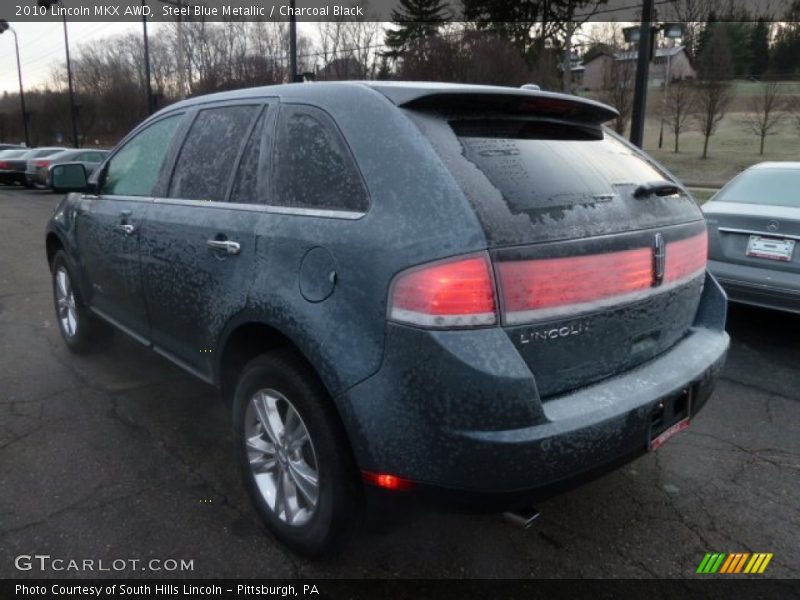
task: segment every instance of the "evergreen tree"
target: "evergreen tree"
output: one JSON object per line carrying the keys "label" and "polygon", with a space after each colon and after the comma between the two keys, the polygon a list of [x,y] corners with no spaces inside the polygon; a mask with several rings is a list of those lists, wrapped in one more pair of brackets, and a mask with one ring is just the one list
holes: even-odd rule
{"label": "evergreen tree", "polygon": [[715,11],[709,12],[707,20],[698,34],[695,50],[695,56],[699,57],[704,54],[705,49],[706,49],[715,29],[719,24],[717,21],[717,17]]}
{"label": "evergreen tree", "polygon": [[769,35],[770,31],[769,26],[763,17],[761,17],[751,31],[750,46],[751,63],[750,74],[755,77],[760,79],[768,69],[770,57],[769,52]]}
{"label": "evergreen tree", "polygon": [[792,77],[800,73],[800,23],[794,22],[786,22],[779,28],[771,58],[771,67],[776,77],[783,78],[787,78]]}
{"label": "evergreen tree", "polygon": [[438,35],[440,27],[450,19],[451,15],[448,10],[446,0],[400,0],[400,8],[393,10],[392,20],[398,28],[386,30],[385,43],[389,50],[385,51],[382,55],[395,60],[412,46],[420,41],[432,36]]}

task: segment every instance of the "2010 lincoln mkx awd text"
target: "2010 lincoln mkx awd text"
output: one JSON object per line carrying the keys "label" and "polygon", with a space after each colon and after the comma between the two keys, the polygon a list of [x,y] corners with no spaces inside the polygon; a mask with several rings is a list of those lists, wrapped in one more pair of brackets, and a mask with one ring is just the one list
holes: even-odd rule
{"label": "2010 lincoln mkx awd text", "polygon": [[653,160],[602,126],[616,111],[591,100],[540,91],[483,86],[356,82],[283,85],[215,94],[172,104],[137,127],[87,180],[81,164],[54,167],[53,188],[68,192],[48,225],[46,243],[60,330],[70,350],[89,350],[99,329],[112,324],[220,390],[232,402],[239,461],[253,502],[273,534],[298,552],[320,553],[346,528],[362,499],[374,493],[406,497],[426,494],[503,510],[524,508],[537,498],[604,471],[656,447],[687,425],[708,399],[727,350],[724,292],[706,272],[707,231],[700,209],[677,181]]}

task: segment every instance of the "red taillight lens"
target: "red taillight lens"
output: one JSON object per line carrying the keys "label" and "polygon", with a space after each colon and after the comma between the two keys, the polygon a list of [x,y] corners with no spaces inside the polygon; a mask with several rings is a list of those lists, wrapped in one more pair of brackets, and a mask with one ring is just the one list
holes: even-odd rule
{"label": "red taillight lens", "polygon": [[413,483],[410,481],[391,474],[373,473],[364,471],[362,474],[364,480],[369,483],[378,487],[390,490],[401,491],[409,490],[413,487]]}
{"label": "red taillight lens", "polygon": [[498,263],[498,269],[507,322],[514,324],[528,319],[526,312],[562,306],[589,303],[608,298],[647,289],[652,286],[654,277],[652,248],[640,248],[621,252],[573,257],[504,262]]}
{"label": "red taillight lens", "polygon": [[50,165],[51,161],[47,160],[39,160],[34,163],[35,168],[36,167],[47,167]]}
{"label": "red taillight lens", "polygon": [[0,169],[8,169],[9,167],[9,166],[8,162],[4,161],[0,161]]}
{"label": "red taillight lens", "polygon": [[397,276],[393,284],[390,299],[389,315],[392,320],[428,327],[465,327],[496,324],[497,320],[494,287],[488,255],[483,254],[464,258],[460,258],[412,269]]}
{"label": "red taillight lens", "polygon": [[703,230],[701,234],[682,240],[667,243],[666,249],[666,257],[664,277],[664,283],[674,282],[705,270],[707,264],[708,242],[707,232]]}
{"label": "red taillight lens", "polygon": [[[504,321],[510,325],[546,317],[548,312],[557,312],[563,308],[572,312],[580,310],[583,304],[587,309],[605,301],[616,301],[623,296],[652,289],[655,282],[654,248],[643,247],[617,252],[571,257],[498,262],[497,269],[504,310]],[[707,254],[707,233],[703,232],[694,237],[667,243],[663,283],[674,283],[700,274],[706,268]]]}

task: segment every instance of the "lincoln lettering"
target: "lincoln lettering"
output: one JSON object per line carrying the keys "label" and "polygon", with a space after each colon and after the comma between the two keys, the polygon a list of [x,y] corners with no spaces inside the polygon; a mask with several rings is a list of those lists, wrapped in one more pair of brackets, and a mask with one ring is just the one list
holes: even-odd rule
{"label": "lincoln lettering", "polygon": [[562,326],[550,327],[538,330],[532,330],[527,332],[521,333],[519,340],[521,344],[528,344],[532,342],[546,341],[569,337],[587,332],[589,329],[589,325],[586,321]]}

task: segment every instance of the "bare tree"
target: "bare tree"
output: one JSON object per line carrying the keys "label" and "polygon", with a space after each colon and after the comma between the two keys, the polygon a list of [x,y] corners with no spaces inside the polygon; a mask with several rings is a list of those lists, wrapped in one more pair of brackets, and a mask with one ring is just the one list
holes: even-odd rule
{"label": "bare tree", "polygon": [[789,96],[787,103],[787,107],[790,112],[792,118],[798,130],[800,130],[800,96],[796,95]]}
{"label": "bare tree", "polygon": [[530,80],[531,71],[517,47],[511,42],[490,31],[465,30],[458,34],[454,33],[446,37],[437,36],[422,40],[403,55],[398,74],[401,79],[410,79],[518,86]]}
{"label": "bare tree", "polygon": [[603,89],[600,94],[600,100],[616,108],[619,114],[616,118],[614,124],[615,131],[620,134],[624,133],[632,112],[635,81],[635,60],[618,60],[613,56],[611,65],[606,74]]}
{"label": "bare tree", "polygon": [[698,72],[699,80],[697,84],[698,126],[704,137],[704,142],[702,158],[707,158],[710,138],[715,132],[718,124],[724,116],[728,106],[733,98],[732,87],[730,79],[732,71],[732,56],[727,31],[723,28],[717,28],[712,32],[708,43],[702,54],[698,58]]}
{"label": "bare tree", "polygon": [[378,69],[378,55],[376,51],[381,30],[379,22],[349,21],[341,19],[317,23],[319,57],[322,63],[321,78],[337,80],[348,79],[373,79]]}
{"label": "bare tree", "polygon": [[696,47],[702,23],[706,21],[710,13],[719,11],[721,2],[718,0],[674,0],[670,3],[667,3],[664,7],[665,14],[664,18],[683,23],[685,30],[683,41],[684,46],[692,53],[696,52]]}
{"label": "bare tree", "polygon": [[593,0],[585,3],[581,2],[580,10],[576,12],[577,6],[575,0],[567,0],[563,17],[560,26],[560,32],[563,37],[562,52],[562,90],[568,93],[572,92],[572,57],[573,49],[572,40],[576,33],[595,15],[602,5],[606,4],[608,0]]}
{"label": "bare tree", "polygon": [[764,154],[766,136],[774,134],[787,115],[783,111],[786,105],[785,99],[780,90],[780,84],[776,81],[769,81],[762,84],[762,92],[752,97],[750,101],[750,110],[747,114],[747,125],[750,131],[760,138],[760,155]]}
{"label": "bare tree", "polygon": [[680,134],[685,131],[689,124],[692,116],[695,114],[697,105],[697,98],[695,90],[689,82],[683,81],[675,82],[670,86],[666,99],[666,110],[665,119],[670,129],[674,135],[674,152],[679,154],[679,142]]}

